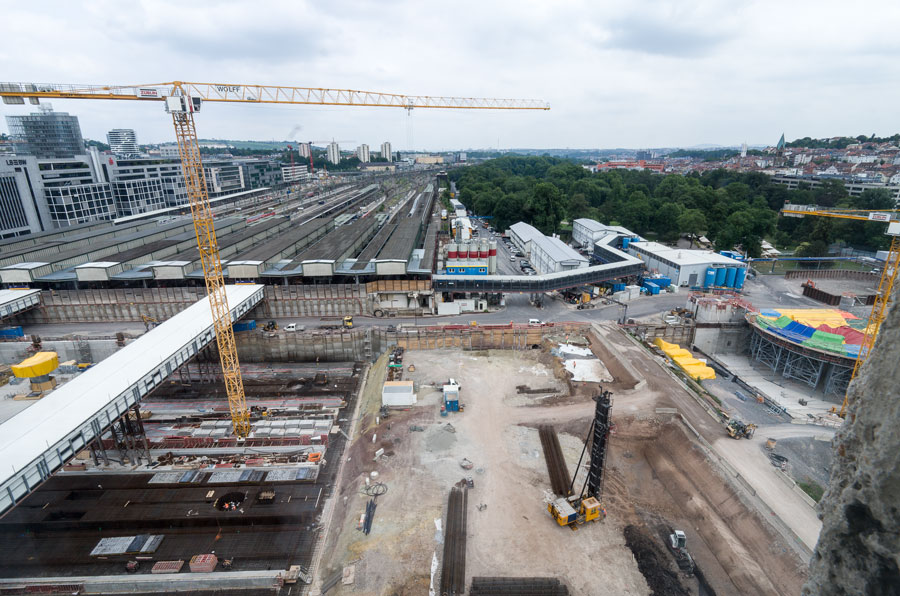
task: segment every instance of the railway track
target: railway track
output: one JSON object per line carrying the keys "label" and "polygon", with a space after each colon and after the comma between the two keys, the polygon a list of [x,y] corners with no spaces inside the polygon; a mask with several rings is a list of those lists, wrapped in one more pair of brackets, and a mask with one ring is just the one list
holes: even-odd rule
{"label": "railway track", "polygon": [[561,448],[555,428],[550,425],[540,425],[538,429],[541,443],[553,492],[558,495],[564,497],[569,496],[572,482]]}
{"label": "railway track", "polygon": [[450,492],[448,500],[447,521],[444,543],[443,559],[440,583],[440,596],[452,596],[463,594],[465,590],[466,529],[467,517],[467,488],[453,487]]}

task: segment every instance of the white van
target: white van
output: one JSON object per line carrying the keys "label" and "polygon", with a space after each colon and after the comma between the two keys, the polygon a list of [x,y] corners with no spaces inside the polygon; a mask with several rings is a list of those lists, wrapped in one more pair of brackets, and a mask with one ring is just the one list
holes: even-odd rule
{"label": "white van", "polygon": [[304,331],[305,327],[303,325],[299,325],[299,326],[295,323],[289,323],[283,327],[285,332],[293,332],[297,331],[300,332]]}
{"label": "white van", "polygon": [[541,326],[544,324],[541,320],[532,318],[528,320],[528,325],[531,326]]}

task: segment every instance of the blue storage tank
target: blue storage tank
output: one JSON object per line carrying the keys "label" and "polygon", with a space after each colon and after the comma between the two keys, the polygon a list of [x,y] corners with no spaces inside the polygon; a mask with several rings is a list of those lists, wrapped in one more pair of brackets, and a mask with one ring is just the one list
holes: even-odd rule
{"label": "blue storage tank", "polygon": [[737,268],[735,267],[728,267],[726,272],[725,287],[734,287],[734,284],[736,276]]}
{"label": "blue storage tank", "polygon": [[725,282],[726,275],[727,273],[726,268],[722,267],[723,268],[718,268],[714,269],[715,273],[715,280],[714,285],[719,287],[724,286]]}
{"label": "blue storage tank", "polygon": [[710,287],[715,285],[715,278],[716,276],[714,268],[708,268],[706,271],[705,279],[704,283],[704,287]]}
{"label": "blue storage tank", "polygon": [[628,237],[622,239],[622,247],[623,249],[627,249],[631,241],[631,238],[626,238]]}
{"label": "blue storage tank", "polygon": [[736,289],[740,289],[743,287],[744,283],[746,277],[747,269],[743,267],[737,269],[735,281],[734,286]]}

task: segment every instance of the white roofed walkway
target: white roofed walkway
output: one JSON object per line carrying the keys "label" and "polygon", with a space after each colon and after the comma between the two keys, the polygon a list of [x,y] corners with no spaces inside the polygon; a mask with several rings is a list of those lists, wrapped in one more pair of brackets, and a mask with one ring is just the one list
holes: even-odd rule
{"label": "white roofed walkway", "polygon": [[[61,467],[79,451],[104,432],[112,422],[124,414],[175,370],[215,339],[209,302],[206,297],[163,323],[13,417],[0,426],[0,512],[6,511]],[[263,285],[228,285],[226,289],[233,320],[237,320],[263,300]]]}

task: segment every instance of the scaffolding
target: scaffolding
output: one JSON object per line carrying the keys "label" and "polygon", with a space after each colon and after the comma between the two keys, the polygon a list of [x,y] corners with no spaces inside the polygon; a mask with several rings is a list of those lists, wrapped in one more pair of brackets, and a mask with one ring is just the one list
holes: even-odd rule
{"label": "scaffolding", "polygon": [[806,348],[775,337],[751,324],[750,353],[751,357],[776,373],[780,373],[783,377],[799,381],[813,388],[821,388],[826,396],[832,394],[841,395],[845,392],[851,376],[853,367],[853,359],[841,357]]}

